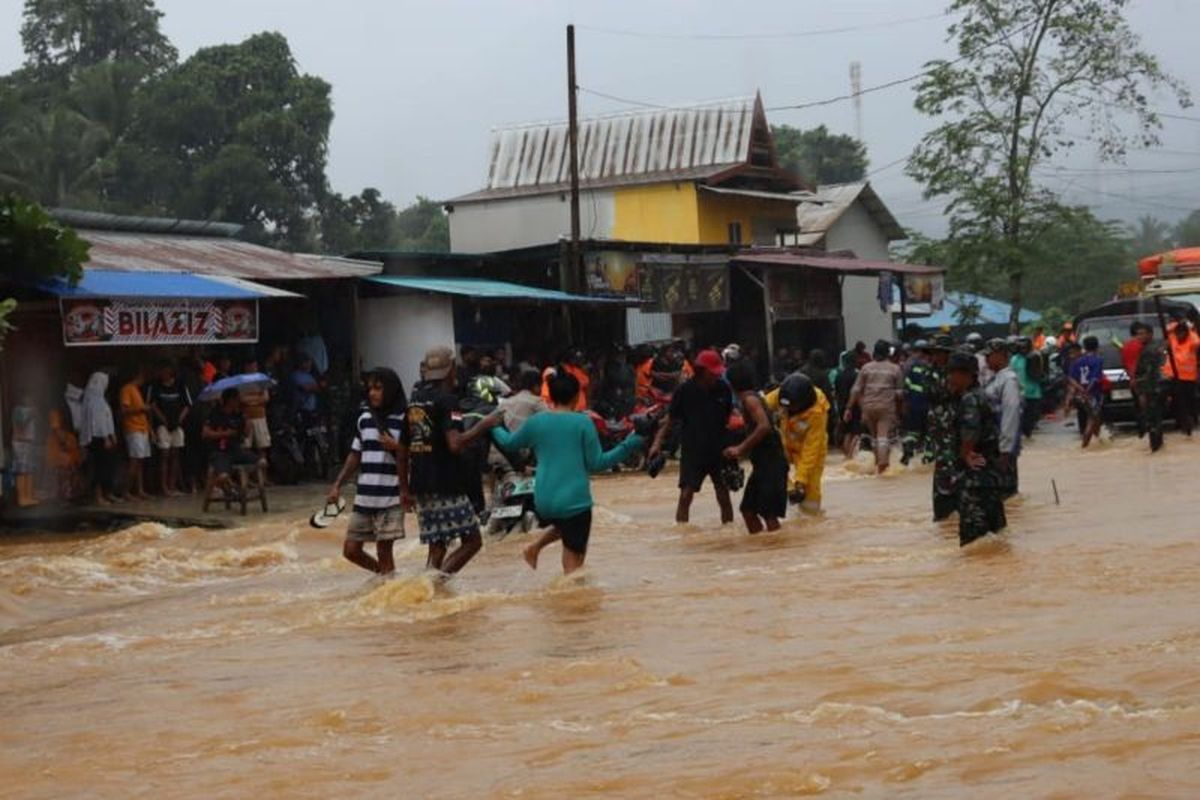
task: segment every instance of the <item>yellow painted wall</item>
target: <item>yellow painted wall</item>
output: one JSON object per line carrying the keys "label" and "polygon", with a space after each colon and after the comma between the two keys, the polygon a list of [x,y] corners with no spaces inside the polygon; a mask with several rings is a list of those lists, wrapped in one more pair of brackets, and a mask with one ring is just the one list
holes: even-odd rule
{"label": "yellow painted wall", "polygon": [[699,217],[699,244],[723,244],[729,241],[729,225],[735,222],[740,223],[743,244],[751,244],[754,239],[754,221],[771,220],[776,228],[783,229],[796,228],[795,207],[793,203],[726,195],[715,195],[711,193],[700,193],[698,205]]}
{"label": "yellow painted wall", "polygon": [[614,216],[612,238],[620,240],[659,243],[698,243],[699,235],[696,186],[689,182],[680,182],[616,188],[614,192]]}
{"label": "yellow painted wall", "polygon": [[727,244],[729,240],[729,224],[736,222],[741,224],[743,244],[752,244],[755,220],[772,220],[777,228],[792,229],[796,224],[794,203],[700,192],[694,183],[682,182],[618,188],[614,190],[614,217],[612,238],[627,241],[682,244]]}

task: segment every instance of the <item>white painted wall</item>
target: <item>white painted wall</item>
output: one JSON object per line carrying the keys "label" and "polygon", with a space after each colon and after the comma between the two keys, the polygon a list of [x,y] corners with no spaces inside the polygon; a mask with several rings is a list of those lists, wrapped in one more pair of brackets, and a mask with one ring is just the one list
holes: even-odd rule
{"label": "white painted wall", "polygon": [[[451,251],[463,253],[479,253],[548,244],[570,235],[570,213],[567,193],[555,194],[458,204],[449,215]],[[613,229],[614,211],[614,196],[612,190],[581,191],[580,203],[581,231],[582,238],[610,238]]]}
{"label": "white painted wall", "polygon": [[402,295],[391,297],[361,299],[359,307],[358,342],[364,368],[369,369],[376,366],[387,366],[397,371],[408,393],[419,378],[419,367],[426,351],[432,346],[441,345],[453,347],[455,343],[452,300],[445,296]]}
{"label": "white painted wall", "polygon": [[[878,301],[878,278],[849,276],[844,279],[842,297],[847,347],[859,340],[865,342],[869,349],[875,340],[884,339],[890,340],[893,336],[891,313],[881,311]],[[860,202],[855,202],[837,221],[826,235],[825,244],[827,251],[852,250],[859,258],[885,260],[889,258],[887,237]]]}

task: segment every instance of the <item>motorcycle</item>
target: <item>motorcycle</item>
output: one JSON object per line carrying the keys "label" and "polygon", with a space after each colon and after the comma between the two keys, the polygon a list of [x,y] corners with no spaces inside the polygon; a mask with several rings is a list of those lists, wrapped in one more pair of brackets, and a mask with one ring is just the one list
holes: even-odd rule
{"label": "motorcycle", "polygon": [[301,443],[295,427],[284,414],[273,414],[270,420],[271,436],[271,446],[269,450],[269,475],[272,482],[281,485],[293,485],[299,482],[304,470],[304,455]]}
{"label": "motorcycle", "polygon": [[502,478],[494,490],[490,508],[484,512],[484,530],[490,538],[502,539],[519,527],[522,533],[528,533],[539,524],[534,504],[535,477],[516,473],[509,473]]}
{"label": "motorcycle", "polygon": [[323,481],[331,479],[334,466],[333,448],[328,426],[318,414],[301,413],[297,419],[302,457],[301,462],[307,477]]}

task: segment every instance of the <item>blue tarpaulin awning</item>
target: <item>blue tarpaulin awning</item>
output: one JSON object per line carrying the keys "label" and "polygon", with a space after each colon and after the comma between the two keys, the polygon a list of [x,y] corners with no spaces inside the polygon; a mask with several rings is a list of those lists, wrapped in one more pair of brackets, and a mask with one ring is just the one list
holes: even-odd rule
{"label": "blue tarpaulin awning", "polygon": [[97,269],[86,269],[79,283],[73,287],[61,278],[42,282],[38,287],[63,298],[109,297],[180,298],[238,300],[300,296],[294,293],[245,280],[221,276],[203,276],[190,273],[121,271]]}
{"label": "blue tarpaulin awning", "polygon": [[403,276],[381,275],[363,278],[368,282],[402,290],[460,296],[487,301],[509,301],[523,303],[558,303],[614,306],[640,306],[641,300],[621,297],[602,297],[573,294],[561,291],[483,278]]}
{"label": "blue tarpaulin awning", "polygon": [[[963,292],[946,292],[942,309],[930,315],[913,320],[920,327],[930,329],[945,326],[956,327],[962,324],[962,307],[967,306],[978,314],[966,324],[980,325],[995,324],[1008,324],[1011,310],[1010,304],[981,295]],[[1032,324],[1040,319],[1040,314],[1027,308],[1020,311],[1020,323],[1025,324]]]}

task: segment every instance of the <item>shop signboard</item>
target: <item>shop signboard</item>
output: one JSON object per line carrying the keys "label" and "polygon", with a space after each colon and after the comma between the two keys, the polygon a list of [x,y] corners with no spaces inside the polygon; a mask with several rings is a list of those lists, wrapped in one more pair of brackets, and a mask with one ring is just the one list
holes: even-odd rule
{"label": "shop signboard", "polygon": [[598,296],[635,298],[639,298],[638,271],[638,253],[613,252],[593,252],[585,255],[585,266],[589,294]]}
{"label": "shop signboard", "polygon": [[230,301],[195,299],[88,298],[84,299],[61,299],[64,344],[68,346],[198,344],[210,343],[240,344],[258,342],[258,300]]}
{"label": "shop signboard", "polygon": [[774,316],[776,320],[809,320],[836,319],[841,317],[841,289],[836,272],[799,268],[771,270],[767,275],[769,295]]}
{"label": "shop signboard", "polygon": [[728,311],[730,306],[728,257],[717,258],[698,256],[644,255],[637,265],[637,280],[644,311],[680,314]]}

